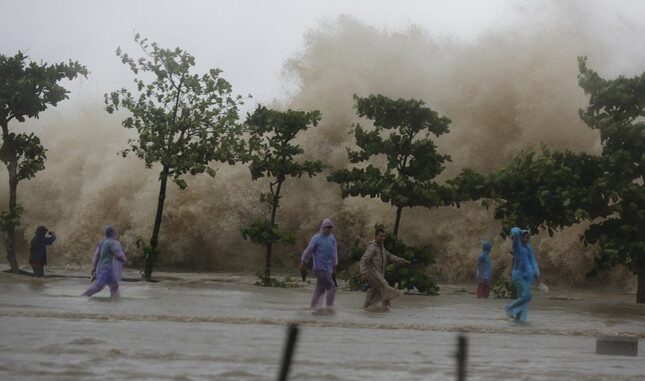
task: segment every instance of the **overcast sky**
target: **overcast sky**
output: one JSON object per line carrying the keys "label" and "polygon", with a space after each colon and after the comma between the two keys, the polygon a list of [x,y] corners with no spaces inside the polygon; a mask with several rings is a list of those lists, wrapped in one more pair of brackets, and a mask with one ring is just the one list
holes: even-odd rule
{"label": "overcast sky", "polygon": [[[283,88],[279,74],[283,62],[303,48],[303,36],[307,31],[341,15],[348,15],[377,28],[397,31],[413,23],[420,26],[434,36],[462,40],[469,43],[476,43],[477,36],[495,27],[522,27],[526,19],[549,10],[549,2],[525,2],[492,0],[454,1],[399,1],[367,0],[362,1],[252,0],[207,1],[121,0],[102,1],[84,0],[30,1],[0,0],[0,14],[4,15],[0,28],[0,53],[11,56],[21,49],[34,59],[55,62],[72,58],[87,66],[91,72],[89,79],[77,84],[72,97],[94,98],[126,84],[131,78],[129,71],[115,56],[114,51],[119,45],[136,57],[139,53],[132,41],[134,30],[168,48],[181,47],[194,55],[201,72],[214,66],[223,69],[225,78],[231,82],[236,92],[253,94],[256,100],[265,102],[280,95]],[[604,18],[618,18],[624,22],[628,34],[630,30],[645,37],[644,30],[645,1],[611,2],[585,2],[580,2],[597,15],[598,23],[602,24]]]}

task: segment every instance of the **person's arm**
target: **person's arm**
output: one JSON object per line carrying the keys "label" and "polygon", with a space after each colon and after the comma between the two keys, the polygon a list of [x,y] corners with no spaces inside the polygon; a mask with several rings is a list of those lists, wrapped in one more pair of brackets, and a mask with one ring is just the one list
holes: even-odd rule
{"label": "person's arm", "polygon": [[114,241],[111,248],[115,259],[116,259],[124,264],[126,263],[126,258],[125,253],[119,241],[114,240]]}
{"label": "person's arm", "polygon": [[407,259],[394,255],[390,253],[384,248],[383,249],[386,255],[388,261],[395,263],[410,265],[410,263]]}
{"label": "person's arm", "polygon": [[96,248],[93,257],[92,261],[93,267],[93,271],[91,272],[95,272],[97,266],[100,258],[100,243],[99,243]]}
{"label": "person's arm", "polygon": [[486,269],[486,277],[487,275],[486,281],[488,285],[490,285],[492,281],[492,260],[490,257],[490,252],[486,257],[485,267]]}
{"label": "person's arm", "polygon": [[481,261],[482,261],[481,255],[477,257],[476,274],[476,281],[479,282],[482,278],[482,265]]}
{"label": "person's arm", "polygon": [[55,241],[56,237],[54,232],[50,232],[51,235],[49,237],[45,237],[45,244],[47,245],[51,245]]}
{"label": "person's arm", "polygon": [[302,271],[305,269],[305,265],[308,263],[312,256],[315,251],[315,250],[317,243],[317,235],[316,235],[311,238],[311,239],[308,245],[303,252],[301,256],[301,258],[299,266],[299,270]]}
{"label": "person's arm", "polygon": [[370,244],[363,255],[360,260],[359,264],[359,268],[360,276],[362,280],[365,280],[367,275],[368,264],[372,262],[372,259],[375,253]]}
{"label": "person's arm", "polygon": [[521,243],[520,235],[522,230],[518,227],[513,227],[511,230],[513,256],[518,255],[516,254],[520,252],[519,251]]}
{"label": "person's arm", "polygon": [[334,237],[333,244],[333,258],[334,262],[333,271],[335,274],[339,260],[338,258],[337,245],[335,238]]}
{"label": "person's arm", "polygon": [[533,249],[531,245],[530,250],[530,255],[529,255],[532,268],[533,269],[534,277],[538,283],[538,284],[541,283],[540,277],[541,273],[536,259],[536,257]]}

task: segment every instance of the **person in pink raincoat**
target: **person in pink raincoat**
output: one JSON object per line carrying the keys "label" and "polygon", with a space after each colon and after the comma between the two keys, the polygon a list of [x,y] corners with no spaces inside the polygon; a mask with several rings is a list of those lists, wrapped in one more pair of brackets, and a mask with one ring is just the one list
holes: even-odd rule
{"label": "person in pink raincoat", "polygon": [[116,239],[117,235],[116,231],[112,226],[108,226],[105,230],[106,238],[100,241],[93,256],[93,273],[95,278],[94,284],[83,293],[84,296],[90,296],[100,291],[107,285],[109,286],[111,298],[118,296],[119,290],[119,282],[121,279],[122,269],[126,262],[126,257],[120,242]]}

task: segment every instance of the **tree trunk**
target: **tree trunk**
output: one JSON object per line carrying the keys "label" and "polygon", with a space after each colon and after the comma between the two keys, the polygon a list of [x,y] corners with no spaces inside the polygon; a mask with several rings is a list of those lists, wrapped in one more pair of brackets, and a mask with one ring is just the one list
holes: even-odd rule
{"label": "tree trunk", "polygon": [[8,166],[9,172],[9,187],[10,191],[9,210],[9,214],[12,221],[8,224],[6,233],[7,235],[6,247],[7,253],[7,258],[11,267],[11,271],[14,273],[19,273],[19,268],[16,256],[16,237],[15,232],[16,224],[15,226],[16,219],[14,218],[17,212],[17,186],[18,182],[17,178],[15,160]]}
{"label": "tree trunk", "polygon": [[[271,269],[271,263],[272,249],[273,243],[271,242],[266,245],[267,249],[266,254],[265,270],[265,274],[264,285],[270,285]],[[277,185],[276,191],[273,195],[272,201],[271,220],[271,226],[275,225],[275,222],[277,211],[279,204],[280,193],[282,182],[283,181],[279,181]]]}
{"label": "tree trunk", "polygon": [[636,303],[645,303],[645,258],[644,258],[638,262],[640,262],[637,271],[637,288]]}
{"label": "tree trunk", "polygon": [[165,197],[169,170],[169,166],[164,166],[161,175],[161,181],[158,202],[152,236],[150,240],[150,251],[146,257],[144,269],[144,280],[149,281],[151,280],[151,276],[156,259],[160,228],[162,220]]}
{"label": "tree trunk", "polygon": [[268,243],[266,246],[267,250],[266,252],[265,263],[265,270],[263,282],[264,286],[268,286],[272,283],[270,282],[271,276],[271,265],[272,247],[272,243]]}
{"label": "tree trunk", "polygon": [[402,211],[402,207],[398,206],[400,207],[397,207],[395,223],[393,234],[396,236],[398,236],[398,231],[400,223],[401,215]]}
{"label": "tree trunk", "polygon": [[11,219],[6,227],[6,242],[7,259],[13,273],[19,273],[19,268],[16,256],[16,239],[15,235],[17,206],[17,187],[18,183],[17,170],[17,155],[15,151],[14,143],[8,129],[8,122],[4,116],[0,122],[2,129],[3,141],[5,148],[4,157],[1,157],[0,160],[6,164],[9,177],[9,218]]}

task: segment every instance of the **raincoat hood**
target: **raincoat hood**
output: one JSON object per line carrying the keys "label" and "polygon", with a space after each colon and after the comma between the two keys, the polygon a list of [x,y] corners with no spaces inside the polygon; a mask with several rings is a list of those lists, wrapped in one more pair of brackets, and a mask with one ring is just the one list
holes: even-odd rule
{"label": "raincoat hood", "polygon": [[105,236],[108,238],[115,238],[117,234],[116,230],[110,225],[108,225],[105,229]]}
{"label": "raincoat hood", "polygon": [[35,235],[45,235],[47,233],[48,229],[44,226],[38,226],[35,232]]}
{"label": "raincoat hood", "polygon": [[323,234],[324,232],[324,227],[329,226],[334,227],[333,223],[332,222],[329,218],[325,218],[321,224],[320,229],[320,233]]}

